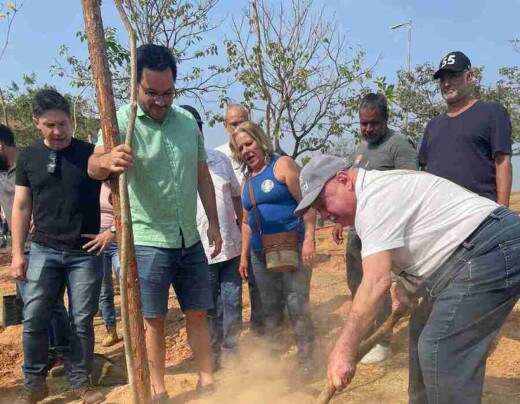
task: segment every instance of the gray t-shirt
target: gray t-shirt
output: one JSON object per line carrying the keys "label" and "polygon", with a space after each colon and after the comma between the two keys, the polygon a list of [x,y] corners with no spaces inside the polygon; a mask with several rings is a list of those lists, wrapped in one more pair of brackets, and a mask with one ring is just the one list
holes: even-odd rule
{"label": "gray t-shirt", "polygon": [[0,172],[0,205],[3,210],[7,220],[9,228],[11,228],[12,208],[14,199],[15,185],[15,166],[7,171]]}
{"label": "gray t-shirt", "polygon": [[384,137],[377,144],[371,144],[363,140],[357,148],[355,160],[358,166],[367,170],[379,170],[383,171],[397,169],[417,170],[417,155],[415,150],[411,143],[404,135],[398,134],[389,129]]}

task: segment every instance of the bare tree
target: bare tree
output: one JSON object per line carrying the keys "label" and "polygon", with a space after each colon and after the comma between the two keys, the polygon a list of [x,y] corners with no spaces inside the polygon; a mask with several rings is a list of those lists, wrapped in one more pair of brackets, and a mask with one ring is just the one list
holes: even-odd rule
{"label": "bare tree", "polygon": [[[153,43],[164,45],[172,50],[180,67],[176,91],[178,96],[182,95],[193,98],[202,105],[202,101],[207,101],[213,96],[215,101],[224,94],[230,83],[222,77],[230,68],[212,63],[212,57],[218,55],[218,47],[216,43],[209,40],[211,32],[219,26],[221,21],[211,23],[211,14],[218,0],[127,0],[122,3],[135,28],[138,44]],[[110,27],[105,30],[108,57],[112,75],[116,102],[122,102],[128,98],[129,84],[129,51],[118,40],[117,29]],[[89,63],[72,55],[67,47],[63,46],[58,50],[59,57],[52,67],[53,73],[69,79],[74,86],[92,88]],[[81,41],[85,41],[85,34],[81,32],[77,34]]]}
{"label": "bare tree", "polygon": [[[13,23],[17,14],[23,5],[23,0],[21,3],[15,0],[8,2],[0,8],[0,21],[5,20],[6,22],[6,34],[0,49],[0,63],[3,58],[11,37]],[[2,109],[3,117],[5,125],[9,125],[7,110],[7,102],[6,98],[2,89],[0,87],[0,102]]]}
{"label": "bare tree", "polygon": [[335,140],[351,130],[357,107],[358,96],[365,80],[371,77],[371,70],[363,67],[363,52],[349,46],[345,36],[341,34],[334,17],[328,18],[323,8],[313,15],[312,0],[292,0],[288,2],[281,2],[275,7],[262,0],[252,0],[248,9],[240,20],[232,19],[233,37],[225,41],[231,68],[235,70],[237,79],[242,87],[245,101],[250,107],[261,110],[263,115],[262,122],[276,149],[280,150],[280,140],[285,136],[290,136],[294,142],[291,156],[296,157],[303,153],[319,150],[331,145]]}

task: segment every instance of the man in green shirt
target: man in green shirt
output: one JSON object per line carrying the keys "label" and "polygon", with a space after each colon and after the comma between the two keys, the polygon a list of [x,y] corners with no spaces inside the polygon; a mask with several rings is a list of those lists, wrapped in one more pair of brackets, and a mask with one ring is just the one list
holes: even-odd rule
{"label": "man in green shirt", "polygon": [[[139,47],[137,52],[138,108],[132,150],[124,145],[119,145],[106,154],[101,139],[89,163],[89,174],[95,178],[105,179],[112,174],[117,174],[128,170],[128,185],[141,294],[141,305],[146,331],[146,341],[152,385],[154,393],[154,402],[167,402],[168,398],[164,383],[165,346],[164,331],[164,321],[167,310],[169,287],[174,286],[181,308],[186,316],[188,338],[198,364],[200,374],[198,387],[202,389],[212,385],[212,369],[207,321],[207,310],[213,307],[207,262],[196,225],[197,190],[209,219],[208,237],[215,256],[220,252],[222,242],[220,233],[213,186],[206,162],[203,140],[195,120],[188,112],[172,104],[175,92],[176,66],[175,60],[169,49],[158,45],[148,44]],[[119,133],[125,133],[129,118],[130,106],[124,106],[118,112]]]}

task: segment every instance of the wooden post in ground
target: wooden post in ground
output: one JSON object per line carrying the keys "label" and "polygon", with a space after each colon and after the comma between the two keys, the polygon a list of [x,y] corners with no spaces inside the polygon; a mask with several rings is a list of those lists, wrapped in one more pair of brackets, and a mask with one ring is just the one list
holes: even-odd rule
{"label": "wooden post in ground", "polygon": [[[124,331],[125,355],[127,362],[128,377],[134,404],[148,404],[150,400],[150,381],[145,344],[143,320],[141,313],[139,283],[136,264],[127,187],[126,182],[126,175],[122,175],[118,178],[111,178],[110,183],[116,223],[118,245],[121,262],[121,303]],[[100,8],[100,0],[82,0],[82,4],[90,59],[100,117],[101,127],[106,152],[119,143],[118,137],[119,131],[116,115],[111,78],[105,47],[104,33]],[[125,144],[130,144],[133,128],[133,123],[131,118]],[[133,91],[133,104],[134,111],[132,115],[135,120],[135,91]]]}

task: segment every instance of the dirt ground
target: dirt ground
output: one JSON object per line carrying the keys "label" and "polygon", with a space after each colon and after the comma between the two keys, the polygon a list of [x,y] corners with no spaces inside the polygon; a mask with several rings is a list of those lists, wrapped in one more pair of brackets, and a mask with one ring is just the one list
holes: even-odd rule
{"label": "dirt ground", "polygon": [[[167,360],[166,379],[168,391],[173,403],[210,403],[221,404],[234,403],[247,404],[296,403],[300,404],[313,403],[324,384],[325,370],[327,354],[341,325],[349,310],[351,299],[346,285],[343,258],[344,246],[335,246],[330,237],[330,227],[318,231],[318,252],[311,285],[311,307],[316,330],[316,358],[319,366],[314,379],[306,384],[300,382],[296,373],[295,350],[291,332],[287,332],[287,353],[281,357],[271,358],[262,340],[250,333],[246,320],[240,342],[241,350],[241,362],[230,364],[216,375],[217,391],[210,396],[200,397],[195,393],[196,378],[195,367],[187,342],[184,319],[174,295],[170,295],[170,309],[167,320]],[[355,379],[349,388],[332,399],[336,403],[407,403],[407,320],[403,320],[396,328],[392,345],[392,358],[381,365],[359,365]],[[491,404],[520,403],[520,305],[516,306],[503,329],[496,348],[488,361],[483,402]],[[13,326],[0,330],[0,403],[11,403],[22,388],[21,366],[23,358],[21,350],[21,326]],[[64,377],[48,378],[48,385],[53,395],[43,402],[56,404],[74,402]],[[120,366],[125,366],[122,341],[111,348],[101,348],[100,343],[104,336],[104,327],[101,319],[96,316],[96,352],[103,353],[115,360]],[[102,387],[108,403],[131,403],[128,386]],[[0,291],[11,291],[13,286],[7,275],[7,263],[9,259],[4,253],[0,258]],[[250,310],[246,287],[244,290],[244,319],[248,319]],[[512,206],[520,210],[520,194],[516,194]]]}

